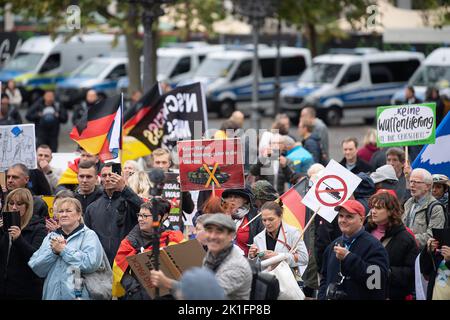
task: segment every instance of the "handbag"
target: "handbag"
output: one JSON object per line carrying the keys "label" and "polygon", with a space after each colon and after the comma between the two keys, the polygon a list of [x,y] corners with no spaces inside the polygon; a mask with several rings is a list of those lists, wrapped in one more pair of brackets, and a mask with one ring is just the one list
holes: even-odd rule
{"label": "handbag", "polygon": [[[112,300],[112,283],[113,279],[112,270],[105,252],[102,246],[102,262],[99,268],[95,271],[91,273],[86,273],[82,272],[81,276],[86,289],[88,292],[91,299],[96,300]],[[80,247],[84,240],[85,232]]]}
{"label": "handbag", "polygon": [[278,300],[304,300],[305,296],[303,292],[299,286],[293,273],[290,267],[286,261],[281,261],[277,266],[277,267],[267,273],[275,275],[279,282],[280,290]]}

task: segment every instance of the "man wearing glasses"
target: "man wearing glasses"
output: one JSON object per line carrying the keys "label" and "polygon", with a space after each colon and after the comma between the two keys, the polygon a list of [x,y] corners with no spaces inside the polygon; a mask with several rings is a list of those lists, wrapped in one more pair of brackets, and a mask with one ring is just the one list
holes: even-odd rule
{"label": "man wearing glasses", "polygon": [[121,241],[133,228],[138,223],[137,215],[143,202],[139,196],[126,186],[124,178],[119,174],[112,172],[112,163],[106,163],[101,170],[101,182],[104,190],[102,196],[89,205],[86,210],[84,217],[85,223],[88,227],[96,232],[100,240],[111,265],[112,265]]}
{"label": "man wearing glasses", "polygon": [[444,212],[442,206],[434,206],[430,214],[427,214],[428,208],[436,199],[432,196],[431,191],[433,181],[432,176],[427,170],[420,168],[412,170],[409,181],[410,190],[412,197],[405,202],[404,209],[403,221],[407,227],[411,229],[415,236],[420,250],[424,248],[427,243],[428,239],[432,237],[432,228],[440,229],[444,228],[445,220]]}

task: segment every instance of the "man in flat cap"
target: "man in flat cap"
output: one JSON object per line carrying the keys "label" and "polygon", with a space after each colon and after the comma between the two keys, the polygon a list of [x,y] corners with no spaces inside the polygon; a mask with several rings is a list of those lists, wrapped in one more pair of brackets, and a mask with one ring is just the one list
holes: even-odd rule
{"label": "man in flat cap", "polygon": [[[207,237],[207,244],[208,250],[205,258],[203,262],[203,266],[213,271],[217,280],[219,285],[224,289],[226,295],[229,300],[249,300],[252,280],[252,271],[249,263],[239,250],[233,246],[233,240],[235,236],[236,228],[235,222],[227,215],[220,213],[212,214],[203,222]],[[177,281],[166,277],[162,271],[152,271],[151,276],[152,284],[157,287],[164,287],[172,290],[177,287]]]}

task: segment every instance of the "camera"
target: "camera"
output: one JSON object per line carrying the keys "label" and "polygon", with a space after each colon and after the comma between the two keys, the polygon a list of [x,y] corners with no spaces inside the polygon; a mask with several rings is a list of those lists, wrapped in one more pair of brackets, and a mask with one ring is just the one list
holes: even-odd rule
{"label": "camera", "polygon": [[339,284],[335,282],[328,284],[326,295],[327,300],[345,300],[347,296],[347,295],[344,291],[340,290],[339,289]]}

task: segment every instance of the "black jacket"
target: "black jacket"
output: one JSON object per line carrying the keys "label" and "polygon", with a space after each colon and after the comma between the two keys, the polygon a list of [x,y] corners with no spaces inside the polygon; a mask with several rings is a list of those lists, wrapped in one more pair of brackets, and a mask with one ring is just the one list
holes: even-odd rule
{"label": "black jacket", "polygon": [[85,195],[80,194],[78,188],[74,194],[74,197],[78,200],[79,200],[82,206],[83,215],[84,215],[88,206],[102,196],[103,192],[103,188],[102,187],[97,185],[92,193]]}
{"label": "black jacket", "polygon": [[[357,158],[357,159],[355,167],[351,170],[350,171],[355,174],[357,174],[361,172],[368,173],[373,172],[373,169],[369,164],[358,157]],[[346,160],[347,159],[343,158],[340,163],[342,166],[346,167]]]}
{"label": "black jacket", "polygon": [[[429,253],[426,246],[422,250],[420,256],[420,268],[423,275],[428,279],[427,296],[427,300],[432,300],[433,292],[434,287],[437,274],[437,269],[444,258],[441,254],[437,253],[433,254],[433,255]],[[449,270],[450,268],[450,260],[444,263]]]}
{"label": "black jacket", "polygon": [[42,222],[44,222],[44,219],[49,216],[48,211],[48,207],[45,201],[43,201],[41,197],[37,196],[33,196],[33,215],[34,215],[41,219]]}
{"label": "black jacket", "polygon": [[[321,273],[323,277],[320,282],[320,286],[318,298],[321,300],[327,299],[326,294],[328,286],[338,280],[338,274],[340,265],[342,273],[345,277],[344,282],[337,288],[347,294],[343,300],[382,300],[386,299],[386,289],[389,266],[389,259],[387,253],[381,242],[363,229],[352,238],[355,238],[349,249],[350,252],[340,264],[339,262],[333,249],[336,242],[343,243],[343,237],[341,236],[330,244],[325,251]],[[369,288],[367,284],[377,285],[377,281],[371,280],[379,274],[379,288]],[[379,272],[372,266],[379,266]]]}
{"label": "black jacket", "polygon": [[[35,130],[37,134],[39,133],[41,128],[42,111],[46,108],[43,97],[31,105],[30,108],[26,114],[26,119],[31,122],[35,124]],[[55,112],[57,112],[59,116],[57,118],[58,125],[51,128],[46,128],[43,134],[48,135],[59,134],[60,123],[66,123],[68,119],[68,114],[66,109],[61,105],[57,102],[54,102],[53,105]]]}
{"label": "black jacket", "polygon": [[22,299],[35,299],[40,300],[42,297],[43,281],[38,277],[34,273],[28,266],[28,262],[34,252],[38,250],[41,245],[43,240],[47,234],[45,226],[40,219],[34,216],[30,222],[22,231],[20,237],[13,241],[10,253],[8,267],[6,264],[9,240],[9,235],[0,228],[0,297],[11,299],[13,298]]}
{"label": "black jacket", "polygon": [[319,215],[316,215],[315,222],[314,253],[319,273],[322,267],[323,256],[326,249],[331,242],[335,239],[339,237],[342,233],[338,225],[338,217],[336,216],[334,220],[330,223]]}
{"label": "black jacket", "polygon": [[312,133],[310,136],[302,141],[302,144],[305,149],[310,152],[313,157],[314,163],[321,163],[322,153],[321,143],[320,138],[316,133]]}
{"label": "black jacket", "polygon": [[137,214],[140,210],[140,206],[143,202],[139,196],[132,191],[129,187],[125,187],[122,192],[114,192],[111,199],[104,190],[102,196],[88,206],[84,215],[85,225],[96,232],[109,260],[112,266],[115,255],[120,245],[121,240],[128,234],[137,223]]}
{"label": "black jacket", "polygon": [[73,112],[72,119],[72,121],[71,119],[73,125],[76,126],[81,119],[86,116],[87,116],[88,111],[96,102],[91,104],[86,102],[87,101],[82,101],[80,104],[75,107]]}
{"label": "black jacket", "polygon": [[[418,253],[418,248],[414,237],[408,232],[403,224],[401,225],[394,226],[390,229],[386,230],[385,236],[379,240],[382,242],[386,239],[391,238],[385,248],[389,257],[390,269],[388,283],[388,297],[392,300],[404,300],[407,295],[412,294],[414,287],[415,260]],[[371,225],[367,224],[365,229],[370,233],[375,229]]]}
{"label": "black jacket", "polygon": [[365,208],[365,213],[367,217],[368,214],[370,209],[369,208],[368,201],[371,196],[375,193],[375,185],[373,181],[368,174],[362,172],[357,174],[357,176],[361,178],[362,180],[355,190],[353,194],[355,198],[355,200],[359,201]]}
{"label": "black jacket", "polygon": [[28,184],[30,191],[35,195],[52,195],[51,187],[50,186],[44,174],[41,170],[37,169],[30,169],[29,172],[29,176],[30,178]]}

